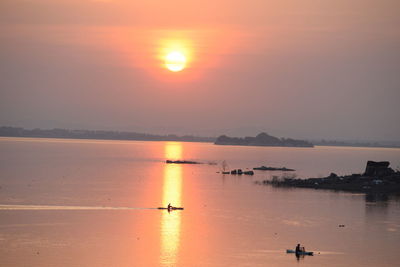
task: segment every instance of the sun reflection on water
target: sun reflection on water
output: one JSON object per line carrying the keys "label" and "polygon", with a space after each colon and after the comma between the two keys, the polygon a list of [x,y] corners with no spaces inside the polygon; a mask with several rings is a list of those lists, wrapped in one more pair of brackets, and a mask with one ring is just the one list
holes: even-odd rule
{"label": "sun reflection on water", "polygon": [[[165,158],[168,159],[173,160],[177,160],[182,159],[183,153],[182,148],[182,144],[177,142],[167,142],[165,146]],[[166,165],[169,166],[171,165]]]}
{"label": "sun reflection on water", "polygon": [[[179,251],[180,239],[181,215],[181,211],[174,211],[170,212],[164,211],[163,210],[161,220],[161,264],[166,266],[175,265],[177,260],[177,255]],[[162,203],[164,207],[170,203],[174,206],[182,206],[181,200],[182,196],[182,166],[174,164],[166,164],[164,170]],[[165,152],[166,159],[180,159],[182,155],[182,145],[179,143],[166,143]]]}

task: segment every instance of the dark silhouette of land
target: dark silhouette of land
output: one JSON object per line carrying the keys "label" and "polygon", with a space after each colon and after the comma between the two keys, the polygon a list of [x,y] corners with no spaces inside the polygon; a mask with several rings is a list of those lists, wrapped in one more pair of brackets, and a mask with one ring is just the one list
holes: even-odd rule
{"label": "dark silhouette of land", "polygon": [[0,126],[0,137],[26,137],[49,138],[87,139],[122,140],[155,141],[171,141],[194,142],[207,142],[214,143],[218,145],[262,146],[273,146],[296,147],[313,147],[314,145],[323,146],[338,146],[361,147],[377,147],[400,148],[400,142],[390,141],[392,142],[368,142],[346,141],[325,140],[313,141],[299,140],[288,138],[278,138],[265,133],[261,133],[255,137],[249,137],[239,138],[222,135],[217,138],[213,137],[205,137],[189,135],[185,135],[179,136],[174,134],[162,135],[122,131],[88,130],[74,130],[57,128],[51,129],[42,129],[38,128],[32,129],[27,129],[20,127]]}
{"label": "dark silhouette of land", "polygon": [[288,138],[278,138],[270,135],[266,133],[261,133],[254,137],[246,137],[242,138],[234,137],[229,137],[225,135],[219,136],[215,142],[216,145],[230,145],[251,146],[271,146],[294,147],[313,147],[313,144],[307,141],[303,140],[299,140]]}
{"label": "dark silhouette of land", "polygon": [[211,137],[201,137],[189,135],[180,136],[174,135],[155,135],[143,133],[114,131],[92,130],[71,130],[54,128],[56,129],[27,129],[16,127],[4,127],[0,127],[0,136],[7,137],[27,137],[50,138],[58,138],[81,139],[92,139],[115,140],[129,140],[152,141],[173,141],[196,142],[214,142],[215,138]]}
{"label": "dark silhouette of land", "polygon": [[303,188],[324,189],[355,192],[372,193],[400,193],[400,170],[396,171],[389,167],[390,163],[386,161],[380,162],[368,161],[367,163],[365,172],[361,174],[354,174],[342,176],[339,176],[332,172],[328,177],[319,178],[297,179],[289,177],[278,178],[276,175],[272,180],[266,180],[257,183],[262,184],[271,185],[277,187],[292,187]]}
{"label": "dark silhouette of land", "polygon": [[200,164],[202,163],[194,161],[182,160],[166,160],[166,163],[169,164]]}
{"label": "dark silhouette of land", "polygon": [[294,171],[296,170],[284,167],[272,167],[262,166],[260,167],[254,167],[253,170],[270,171]]}

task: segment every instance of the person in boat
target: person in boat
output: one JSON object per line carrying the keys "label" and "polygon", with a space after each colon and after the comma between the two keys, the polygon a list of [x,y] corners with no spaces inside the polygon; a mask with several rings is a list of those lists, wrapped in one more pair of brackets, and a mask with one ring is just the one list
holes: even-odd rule
{"label": "person in boat", "polygon": [[169,211],[172,207],[173,206],[169,203],[167,207]]}
{"label": "person in boat", "polygon": [[300,244],[297,244],[295,251],[296,254],[298,254],[305,251],[304,247],[301,247]]}

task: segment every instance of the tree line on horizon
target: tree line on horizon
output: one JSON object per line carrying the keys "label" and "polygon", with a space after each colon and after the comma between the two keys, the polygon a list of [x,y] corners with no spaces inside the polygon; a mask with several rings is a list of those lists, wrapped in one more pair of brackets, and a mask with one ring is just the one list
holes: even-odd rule
{"label": "tree line on horizon", "polygon": [[172,141],[195,142],[208,142],[220,145],[264,146],[276,146],[299,147],[328,146],[370,147],[385,147],[400,148],[400,143],[362,142],[351,141],[321,140],[301,140],[289,138],[280,138],[272,136],[266,133],[261,133],[254,137],[230,137],[223,134],[217,138],[213,137],[205,137],[189,135],[185,135],[179,136],[174,134],[162,135],[122,131],[88,130],[72,130],[60,128],[46,129],[35,128],[33,129],[27,129],[20,127],[0,126],[0,137],[19,137],[58,138],[81,139],[94,139],[117,140],[159,141]]}
{"label": "tree line on horizon", "polygon": [[83,139],[94,139],[117,140],[129,140],[162,141],[175,141],[198,142],[214,142],[216,138],[210,137],[203,137],[188,135],[179,136],[174,134],[164,135],[159,135],[122,131],[89,130],[73,130],[57,128],[49,129],[42,129],[38,128],[32,129],[27,129],[20,127],[1,126],[0,129],[0,136],[7,137],[28,137],[51,138],[60,138]]}

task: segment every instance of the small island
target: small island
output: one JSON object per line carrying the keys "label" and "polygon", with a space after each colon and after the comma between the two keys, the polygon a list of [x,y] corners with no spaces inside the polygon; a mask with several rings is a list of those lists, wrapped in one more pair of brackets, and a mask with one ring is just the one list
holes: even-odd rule
{"label": "small island", "polygon": [[272,167],[262,166],[260,167],[254,167],[253,170],[270,171],[294,171],[296,170],[284,167]]}
{"label": "small island", "polygon": [[242,138],[234,137],[229,137],[225,135],[222,135],[218,137],[214,144],[219,145],[229,145],[250,146],[266,146],[289,147],[313,147],[313,144],[307,141],[303,140],[299,140],[288,138],[279,138],[275,137],[263,132],[259,134],[255,137],[246,137]]}
{"label": "small island", "polygon": [[182,160],[166,160],[166,163],[169,164],[200,164],[202,163],[194,161]]}
{"label": "small island", "polygon": [[343,191],[369,193],[400,193],[400,170],[395,171],[389,167],[390,163],[387,161],[380,162],[368,161],[365,172],[362,174],[354,174],[342,176],[339,176],[332,172],[328,177],[318,178],[298,179],[286,177],[282,178],[275,177],[271,180],[265,180],[261,182],[255,182],[259,184],[271,185],[275,187],[289,187],[302,188],[325,189]]}

